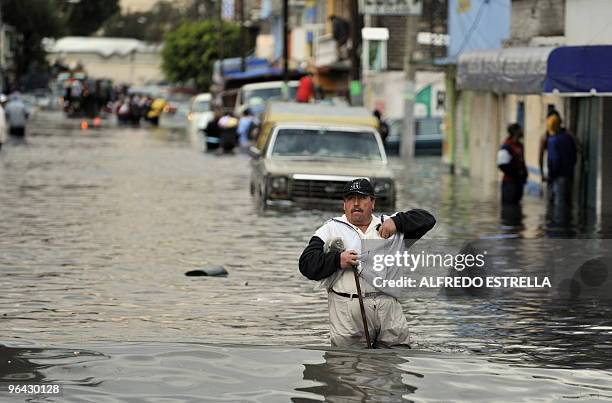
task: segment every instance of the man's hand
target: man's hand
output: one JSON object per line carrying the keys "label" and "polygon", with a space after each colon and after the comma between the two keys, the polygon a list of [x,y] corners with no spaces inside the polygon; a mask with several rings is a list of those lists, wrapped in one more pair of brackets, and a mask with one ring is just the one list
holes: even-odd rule
{"label": "man's hand", "polygon": [[388,219],[383,222],[383,223],[378,230],[378,233],[382,238],[387,239],[392,236],[397,232],[397,229],[395,223],[392,219]]}
{"label": "man's hand", "polygon": [[352,269],[352,268],[357,266],[358,262],[358,255],[356,251],[352,250],[349,250],[342,252],[340,256],[340,264],[342,269]]}

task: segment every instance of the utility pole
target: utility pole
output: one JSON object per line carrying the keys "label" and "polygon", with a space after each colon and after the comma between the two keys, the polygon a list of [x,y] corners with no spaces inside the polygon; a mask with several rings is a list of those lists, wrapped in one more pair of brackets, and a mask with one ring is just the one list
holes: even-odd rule
{"label": "utility pole", "polygon": [[289,13],[288,6],[289,8],[288,0],[283,0],[282,14],[283,24],[283,83],[282,97],[283,101],[289,101],[289,89],[288,85],[289,77],[289,45],[288,41],[289,37],[288,30],[288,25]]}
{"label": "utility pole", "polygon": [[2,9],[2,3],[0,0],[0,92],[6,92],[5,84],[6,80],[4,72],[5,72],[5,55],[4,51],[5,49],[5,40],[4,27]]}
{"label": "utility pole", "polygon": [[285,85],[288,85],[289,77],[289,59],[288,28],[288,0],[283,0],[282,16],[283,20],[283,78]]}
{"label": "utility pole", "polygon": [[218,0],[218,12],[219,34],[218,49],[220,65],[220,74],[222,78],[224,75],[224,68],[223,64],[224,52],[224,32],[223,27],[224,29],[223,18],[223,0]]}
{"label": "utility pole", "polygon": [[245,22],[244,7],[244,0],[239,0],[238,6],[239,8],[239,18],[240,22],[239,33],[239,37],[241,61],[241,72],[244,72],[246,69],[246,62],[245,58],[246,58],[245,54],[246,50],[245,42],[244,27]]}
{"label": "utility pole", "polygon": [[351,41],[350,58],[351,64],[350,77],[351,81],[350,86],[350,99],[352,105],[361,105],[363,102],[361,78],[361,59],[360,55],[361,43],[361,31],[362,25],[359,10],[359,0],[351,0],[350,4],[351,20]]}
{"label": "utility pole", "polygon": [[420,16],[416,15],[406,15],[406,32],[404,54],[405,87],[404,92],[404,120],[401,140],[400,145],[400,157],[410,159],[414,157],[415,126],[414,115],[415,83],[414,84],[415,73],[411,61],[412,54],[416,47],[416,40]]}
{"label": "utility pole", "polygon": [[360,80],[360,56],[358,51],[360,46],[361,40],[361,33],[359,17],[358,0],[351,0],[350,6],[351,18],[351,47],[350,52],[351,70],[351,80],[358,81]]}
{"label": "utility pole", "polygon": [[[430,41],[429,46],[429,54],[430,58],[429,63],[432,67],[434,65],[435,53],[434,34],[435,36],[435,16],[437,9],[437,0],[432,0],[429,5],[429,16],[428,14],[429,22]],[[425,3],[424,6],[425,8]]]}

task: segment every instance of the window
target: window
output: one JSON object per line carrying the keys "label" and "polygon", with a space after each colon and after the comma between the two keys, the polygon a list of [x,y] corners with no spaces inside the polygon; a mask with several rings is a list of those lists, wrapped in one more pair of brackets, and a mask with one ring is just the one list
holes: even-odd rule
{"label": "window", "polygon": [[379,28],[367,27],[362,29],[363,46],[362,61],[365,70],[370,71],[384,71],[387,67],[387,44],[389,37],[389,32],[387,28]]}
{"label": "window", "polygon": [[373,132],[354,132],[330,130],[302,129],[281,129],[278,133],[272,151],[272,156],[317,158],[336,158],[357,159],[381,161],[382,158],[376,137]]}

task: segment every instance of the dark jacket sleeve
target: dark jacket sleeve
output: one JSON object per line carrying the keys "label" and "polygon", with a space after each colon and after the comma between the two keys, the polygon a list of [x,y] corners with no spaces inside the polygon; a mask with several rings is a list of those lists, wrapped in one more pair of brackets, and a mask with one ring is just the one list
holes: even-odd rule
{"label": "dark jacket sleeve", "polygon": [[324,252],[324,244],[323,240],[316,236],[312,236],[308,245],[301,254],[299,261],[299,270],[304,276],[311,280],[320,280],[330,276],[337,270],[340,269],[340,252],[336,251],[331,251],[326,254]]}
{"label": "dark jacket sleeve", "polygon": [[394,222],[398,231],[404,234],[404,239],[411,239],[415,240],[420,238],[433,228],[436,222],[435,218],[427,211],[420,209],[414,209],[406,212],[400,212],[391,218]]}
{"label": "dark jacket sleeve", "polygon": [[512,170],[512,166],[509,162],[508,164],[498,165],[499,168],[504,174],[512,177],[516,175],[515,174]]}

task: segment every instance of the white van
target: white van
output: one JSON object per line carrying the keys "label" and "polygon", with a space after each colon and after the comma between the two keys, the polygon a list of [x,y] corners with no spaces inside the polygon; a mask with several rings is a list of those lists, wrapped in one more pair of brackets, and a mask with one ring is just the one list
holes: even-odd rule
{"label": "white van", "polygon": [[[268,82],[263,82],[243,85],[238,92],[235,103],[234,114],[236,117],[240,117],[246,108],[250,109],[254,116],[258,116],[263,112],[268,101],[281,101],[282,97],[283,81],[272,81]],[[299,82],[297,81],[289,81],[288,84],[289,89],[288,100],[292,102],[295,98]]]}
{"label": "white van", "polygon": [[207,127],[208,122],[212,120],[214,116],[212,108],[212,95],[209,93],[202,93],[193,97],[190,104],[188,118],[190,125],[190,129],[195,132],[198,131],[202,131]]}

